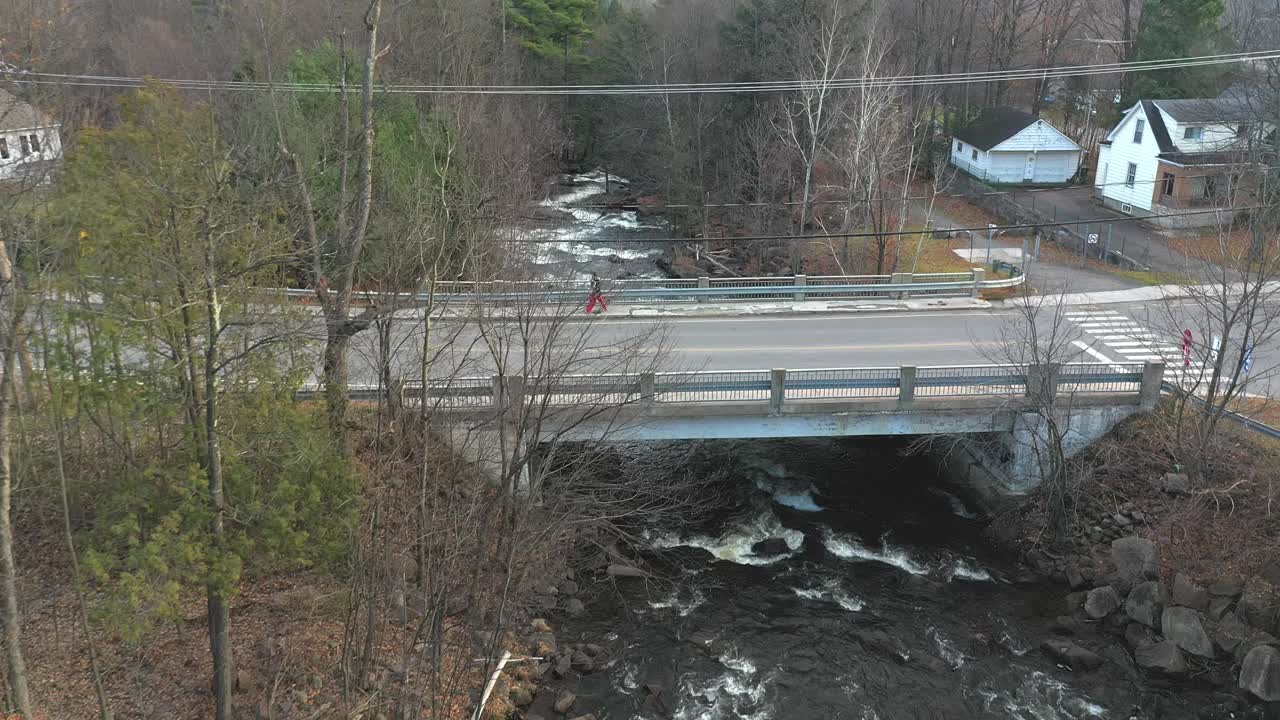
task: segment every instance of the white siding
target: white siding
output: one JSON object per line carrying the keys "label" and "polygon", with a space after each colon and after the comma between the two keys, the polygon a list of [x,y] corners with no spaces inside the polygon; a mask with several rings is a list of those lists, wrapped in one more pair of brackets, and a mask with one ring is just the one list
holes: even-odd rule
{"label": "white siding", "polygon": [[993,148],[992,152],[1017,151],[1079,151],[1080,147],[1076,143],[1043,120],[1039,120]]}
{"label": "white siding", "polygon": [[[1137,118],[1146,119],[1140,104],[1126,115],[1108,137],[1112,142],[1108,152],[1099,155],[1098,185],[1103,183],[1102,163],[1108,163],[1106,186],[1099,187],[1104,197],[1117,203],[1130,205],[1136,210],[1150,211],[1159,161],[1156,157],[1160,151],[1149,122],[1146,123],[1141,143],[1135,145],[1132,139]],[[1130,163],[1136,164],[1137,168],[1134,187],[1124,185]]]}
{"label": "white siding", "polygon": [[1026,153],[1018,152],[997,152],[993,150],[990,154],[989,170],[991,179],[996,182],[1005,183],[1021,183],[1024,179],[1024,166]]}
{"label": "white siding", "polygon": [[[40,161],[54,160],[61,157],[62,151],[58,126],[51,127],[0,131],[0,137],[6,141],[9,158],[0,158],[0,180],[12,179],[20,174],[23,165]],[[33,134],[39,139],[40,149],[39,153],[32,151],[24,154],[22,138],[26,137],[30,149],[30,138]]]}
{"label": "white siding", "polygon": [[[1178,123],[1167,113],[1161,110],[1161,114],[1170,133],[1173,144],[1177,146],[1180,152],[1189,153],[1224,151],[1237,141],[1236,125],[1196,123]],[[1200,140],[1184,139],[1185,132],[1188,127],[1199,127],[1204,129]]]}
{"label": "white siding", "polygon": [[[989,153],[979,150],[977,159],[973,159],[973,152],[976,148],[953,138],[951,142],[951,160],[953,165],[976,177],[985,179],[989,173]],[[962,149],[957,149],[958,144],[962,144]]]}
{"label": "white siding", "polygon": [[1069,151],[1048,151],[1036,153],[1036,158],[1033,181],[1037,183],[1060,183],[1069,181],[1076,173],[1079,165],[1080,157],[1079,151],[1073,150]]}

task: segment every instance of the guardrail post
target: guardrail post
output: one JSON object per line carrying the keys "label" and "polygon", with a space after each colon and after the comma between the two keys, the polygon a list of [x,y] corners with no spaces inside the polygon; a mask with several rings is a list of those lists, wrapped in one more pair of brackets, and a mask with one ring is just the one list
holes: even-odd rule
{"label": "guardrail post", "polygon": [[1142,411],[1149,411],[1154,409],[1161,396],[1163,378],[1166,366],[1164,362],[1146,362],[1144,365],[1139,393],[1139,404]]}
{"label": "guardrail post", "polygon": [[971,298],[979,298],[980,296],[982,285],[985,279],[985,268],[973,268],[973,287],[971,293]]}
{"label": "guardrail post", "polygon": [[[698,289],[709,289],[710,286],[709,281],[709,277],[698,277]],[[697,302],[702,303],[706,301],[706,296],[700,294],[697,298]]]}
{"label": "guardrail post", "polygon": [[[807,275],[794,275],[794,285],[798,288],[803,288],[807,286]],[[794,294],[794,301],[803,301],[806,297],[806,291],[800,290]]]}
{"label": "guardrail post", "polygon": [[914,401],[916,376],[917,368],[914,366],[902,366],[899,370],[899,386],[900,390],[899,399],[900,404],[908,404]]}
{"label": "guardrail post", "polygon": [[[891,283],[895,285],[907,285],[913,283],[913,273],[894,273],[891,277]],[[894,297],[900,299],[907,298],[911,295],[910,291],[894,292]]]}
{"label": "guardrail post", "polygon": [[653,402],[656,395],[656,375],[652,371],[640,374],[639,387],[640,398],[642,402]]}
{"label": "guardrail post", "polygon": [[785,387],[786,369],[779,368],[771,369],[770,407],[771,412],[776,414],[781,412],[785,396]]}

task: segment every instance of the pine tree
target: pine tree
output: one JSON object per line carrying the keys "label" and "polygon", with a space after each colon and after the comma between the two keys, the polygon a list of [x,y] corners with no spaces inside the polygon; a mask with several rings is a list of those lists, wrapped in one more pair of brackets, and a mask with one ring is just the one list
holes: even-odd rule
{"label": "pine tree", "polygon": [[[1221,19],[1225,10],[1224,0],[1147,0],[1138,33],[1135,60],[1140,61],[1164,60],[1197,56],[1222,52],[1228,43]],[[1178,98],[1213,95],[1222,71],[1211,68],[1184,68],[1143,73],[1134,83],[1134,100],[1145,98]]]}
{"label": "pine tree", "polygon": [[599,0],[513,0],[507,10],[508,16],[523,35],[522,45],[537,56],[549,59],[559,59],[563,64],[563,71],[566,81],[570,65],[585,60],[582,50],[585,44],[594,34],[592,24],[600,9]]}

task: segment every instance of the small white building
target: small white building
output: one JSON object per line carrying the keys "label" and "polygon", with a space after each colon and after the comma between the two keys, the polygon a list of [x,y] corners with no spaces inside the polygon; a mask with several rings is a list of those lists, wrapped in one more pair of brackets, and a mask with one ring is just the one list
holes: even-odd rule
{"label": "small white building", "polygon": [[60,126],[33,107],[5,90],[0,89],[0,181],[21,180],[43,181],[54,163],[62,158],[62,150],[60,135]]}
{"label": "small white building", "polygon": [[1013,108],[1002,107],[986,110],[974,121],[955,133],[951,147],[951,163],[964,172],[983,181],[1005,184],[1062,184],[1068,182],[1077,174],[1083,148],[1046,121],[1027,112]]}
{"label": "small white building", "polygon": [[1275,146],[1275,123],[1259,122],[1248,104],[1226,95],[1215,99],[1141,100],[1129,109],[1099,146],[1095,193],[1106,206],[1128,214],[1150,216],[1150,222],[1167,227],[1191,227],[1217,224],[1234,212],[1235,207],[1248,203],[1252,189],[1239,180],[1242,172],[1259,158],[1249,156],[1249,149],[1263,143]]}

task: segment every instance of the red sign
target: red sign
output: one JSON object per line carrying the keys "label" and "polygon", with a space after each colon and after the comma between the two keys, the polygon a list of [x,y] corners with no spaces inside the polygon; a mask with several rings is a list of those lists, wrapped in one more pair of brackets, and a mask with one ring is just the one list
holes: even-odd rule
{"label": "red sign", "polygon": [[1191,329],[1184,329],[1183,336],[1184,367],[1189,367],[1191,363],[1191,354],[1193,342],[1193,335]]}

